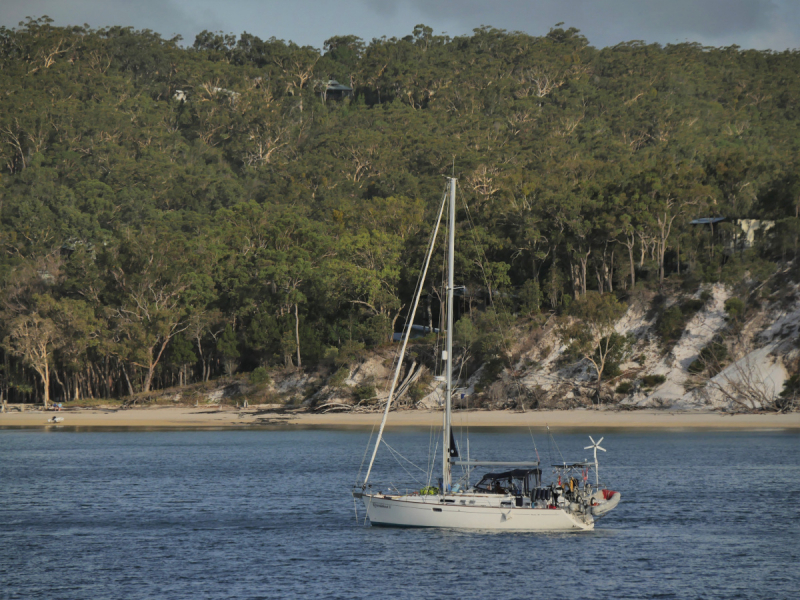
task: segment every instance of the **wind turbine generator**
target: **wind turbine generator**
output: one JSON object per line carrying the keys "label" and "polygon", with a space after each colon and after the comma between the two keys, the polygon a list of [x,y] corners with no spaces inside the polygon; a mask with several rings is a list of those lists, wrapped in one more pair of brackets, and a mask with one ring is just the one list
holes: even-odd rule
{"label": "wind turbine generator", "polygon": [[597,457],[597,450],[602,450],[600,451],[606,452],[606,450],[599,446],[602,441],[603,441],[604,437],[601,437],[599,441],[595,442],[591,436],[589,436],[592,443],[593,444],[583,449],[594,449],[594,458],[596,478],[596,486],[600,487],[599,486],[599,471]]}

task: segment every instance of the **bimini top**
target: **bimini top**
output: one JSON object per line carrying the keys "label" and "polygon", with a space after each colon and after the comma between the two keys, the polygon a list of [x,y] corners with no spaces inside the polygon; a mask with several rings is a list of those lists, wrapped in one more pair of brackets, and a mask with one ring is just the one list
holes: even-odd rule
{"label": "bimini top", "polygon": [[534,469],[517,469],[506,471],[507,472],[491,473],[485,474],[482,479],[487,480],[489,479],[494,480],[513,478],[522,478],[532,473],[536,473],[539,476],[541,476],[541,469],[536,468]]}
{"label": "bimini top", "polygon": [[[522,480],[522,484],[523,492],[527,492],[541,484],[541,477],[542,471],[538,468],[532,469],[516,469],[503,472],[485,474],[476,486],[476,489],[492,490],[496,484],[501,487],[507,482],[511,480]],[[514,484],[511,488],[517,488]]]}

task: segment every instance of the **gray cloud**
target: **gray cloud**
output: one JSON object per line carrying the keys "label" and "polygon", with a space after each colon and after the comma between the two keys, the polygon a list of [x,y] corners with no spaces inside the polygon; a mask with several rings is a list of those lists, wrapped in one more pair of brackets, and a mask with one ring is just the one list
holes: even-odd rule
{"label": "gray cloud", "polygon": [[3,0],[0,4],[0,24],[9,27],[15,27],[27,17],[40,17],[46,15],[53,19],[56,25],[79,25],[88,24],[93,27],[114,26],[131,26],[137,29],[150,29],[168,37],[198,28],[202,29],[200,21],[179,2],[172,0],[138,0],[134,2],[127,0],[68,0]]}
{"label": "gray cloud", "polygon": [[[800,11],[796,0],[562,0],[555,2],[548,0],[510,0],[494,3],[489,10],[483,0],[404,0],[432,21],[443,20],[455,21],[464,32],[481,22],[505,29],[541,34],[558,21],[581,29],[593,45],[604,46],[634,39],[643,39],[650,42],[668,43],[688,39],[703,42],[717,42],[724,45],[735,44],[748,45],[752,39],[769,40],[769,32],[784,33],[786,24],[800,30]],[[368,0],[371,6],[384,5],[384,0]],[[800,32],[793,35],[794,46],[800,45]],[[776,36],[776,41],[782,40],[782,36]]]}
{"label": "gray cloud", "polygon": [[274,37],[320,47],[325,39],[334,35],[355,34],[368,41],[375,37],[408,35],[416,24],[423,23],[451,36],[467,34],[482,24],[541,36],[558,21],[579,28],[594,46],[601,47],[635,39],[661,43],[692,41],[714,46],[735,44],[745,47],[783,49],[800,47],[800,2],[796,0],[496,0],[492,3],[483,0],[235,0],[120,0],[1,0],[0,5],[0,26],[13,27],[26,16],[50,15],[59,25],[88,23],[96,27],[115,24],[152,29],[167,37],[179,33],[189,44],[202,29],[238,33],[247,31],[263,38]]}

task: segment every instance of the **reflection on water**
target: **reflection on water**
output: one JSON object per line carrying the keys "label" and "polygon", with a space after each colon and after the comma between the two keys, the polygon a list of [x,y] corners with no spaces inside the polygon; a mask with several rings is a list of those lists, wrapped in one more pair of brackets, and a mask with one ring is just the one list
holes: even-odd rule
{"label": "reflection on water", "polygon": [[[800,582],[800,502],[800,435],[793,433],[613,433],[602,443],[609,453],[601,455],[601,476],[624,496],[621,505],[587,534],[487,533],[359,527],[349,488],[356,478],[369,434],[361,430],[154,431],[76,432],[61,428],[44,432],[0,430],[0,598],[205,598],[354,597],[653,598],[657,597],[794,598]],[[586,434],[558,435],[556,447],[537,434],[534,448],[529,431],[472,430],[470,453],[483,459],[526,459],[538,453],[544,462],[588,459]],[[390,431],[389,444],[423,468],[439,437],[427,431]],[[425,484],[423,472],[406,471],[386,454],[375,466],[376,486]]]}

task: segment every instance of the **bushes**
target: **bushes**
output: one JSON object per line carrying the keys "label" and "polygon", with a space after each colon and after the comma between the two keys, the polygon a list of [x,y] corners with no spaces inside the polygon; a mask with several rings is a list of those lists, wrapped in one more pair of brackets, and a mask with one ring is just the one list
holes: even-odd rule
{"label": "bushes", "polygon": [[666,377],[663,375],[647,375],[642,378],[643,385],[646,387],[652,388],[664,383],[666,381]]}
{"label": "bushes", "polygon": [[698,358],[691,363],[687,369],[689,373],[694,374],[699,374],[703,372],[706,368],[706,364]]}
{"label": "bushes", "polygon": [[780,394],[779,399],[776,403],[776,407],[781,410],[786,410],[795,409],[797,404],[797,400],[800,395],[800,373],[795,373],[784,382],[784,387]]}
{"label": "bushes", "polygon": [[271,383],[271,379],[269,374],[264,367],[259,367],[250,373],[249,380],[251,384],[256,385],[267,385]]}
{"label": "bushes", "polygon": [[700,310],[704,307],[707,300],[702,298],[696,299],[692,298],[685,301],[681,303],[681,309],[684,314],[688,314],[690,317]]}
{"label": "bushes", "polygon": [[665,343],[677,340],[683,332],[686,320],[683,313],[678,305],[673,305],[662,314],[656,325],[657,331]]}
{"label": "bushes", "polygon": [[341,387],[346,379],[350,376],[350,370],[348,366],[342,366],[336,371],[330,379],[328,383],[331,387]]}
{"label": "bushes", "polygon": [[712,376],[719,372],[728,356],[728,351],[726,346],[720,341],[713,341],[702,349],[697,359],[689,365],[688,371],[693,374],[700,374],[708,368]]}
{"label": "bushes", "polygon": [[662,313],[657,322],[656,329],[665,344],[668,344],[677,341],[682,335],[686,325],[691,318],[700,310],[705,306],[705,301],[701,298],[699,299],[690,299],[672,306]]}
{"label": "bushes", "polygon": [[375,387],[372,385],[362,385],[354,389],[354,394],[356,398],[360,401],[364,401],[369,400],[375,398],[376,394]]}
{"label": "bushes", "polygon": [[627,394],[631,392],[633,388],[633,384],[630,382],[621,382],[617,387],[615,391],[619,394]]}
{"label": "bushes", "polygon": [[410,386],[407,393],[413,405],[415,404],[424,398],[428,393],[430,389],[429,381],[423,380],[419,380]]}
{"label": "bushes", "polygon": [[485,362],[483,371],[481,374],[480,380],[475,387],[476,391],[482,390],[495,382],[504,369],[504,361],[498,357]]}
{"label": "bushes", "polygon": [[520,290],[519,294],[520,308],[520,314],[530,317],[540,312],[542,296],[538,280],[535,278],[526,281]]}
{"label": "bushes", "polygon": [[602,360],[604,354],[604,364],[603,376],[606,378],[618,377],[621,373],[620,365],[623,361],[633,342],[632,336],[623,336],[613,331],[609,336],[603,337],[594,352],[593,357],[599,365]]}
{"label": "bushes", "polygon": [[365,344],[361,342],[353,340],[346,340],[338,350],[337,356],[333,357],[334,364],[341,366],[350,364],[363,356],[364,352]]}
{"label": "bushes", "polygon": [[732,286],[740,285],[744,282],[750,285],[755,282],[762,282],[766,280],[775,273],[777,266],[775,263],[763,259],[757,255],[755,248],[749,248],[743,252],[734,254],[722,267],[719,276],[719,281]]}
{"label": "bushes", "polygon": [[744,316],[745,310],[745,305],[743,301],[736,297],[731,297],[725,301],[724,308],[730,319],[735,320],[740,320]]}

